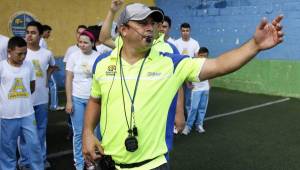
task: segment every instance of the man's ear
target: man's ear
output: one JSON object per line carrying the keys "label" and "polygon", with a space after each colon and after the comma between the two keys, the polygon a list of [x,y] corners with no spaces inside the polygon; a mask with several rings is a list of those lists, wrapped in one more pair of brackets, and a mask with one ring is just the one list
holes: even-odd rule
{"label": "man's ear", "polygon": [[127,34],[127,27],[125,25],[121,25],[119,29],[119,34],[120,32],[121,37],[125,37]]}

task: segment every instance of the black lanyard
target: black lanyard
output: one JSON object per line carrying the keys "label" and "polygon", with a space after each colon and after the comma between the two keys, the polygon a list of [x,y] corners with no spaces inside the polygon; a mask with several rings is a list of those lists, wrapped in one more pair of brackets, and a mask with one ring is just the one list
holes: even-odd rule
{"label": "black lanyard", "polygon": [[[142,70],[146,59],[150,52],[150,50],[149,49],[145,55],[140,68],[137,78],[134,90],[133,96],[131,98],[130,92],[127,85],[124,74],[123,68],[121,54],[120,57],[120,69],[121,85],[123,101],[123,107],[125,115],[126,121],[128,128],[128,132],[130,135],[134,134],[134,136],[137,136],[137,129],[135,125],[135,119],[134,114],[135,110],[134,107],[134,103],[136,95],[139,82]],[[129,96],[131,103],[131,111],[130,120],[130,124],[128,123],[128,119],[127,119],[125,103],[124,95],[123,84],[123,80],[124,82],[128,96]],[[132,124],[132,118],[133,120],[133,127]],[[121,50],[122,52],[122,49]]]}

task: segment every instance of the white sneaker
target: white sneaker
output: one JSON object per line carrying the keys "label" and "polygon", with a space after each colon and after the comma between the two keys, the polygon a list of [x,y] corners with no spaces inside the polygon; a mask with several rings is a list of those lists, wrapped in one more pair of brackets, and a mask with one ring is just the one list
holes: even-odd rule
{"label": "white sneaker", "polygon": [[62,106],[57,106],[56,111],[63,110],[66,108]]}
{"label": "white sneaker", "polygon": [[176,134],[178,134],[178,131],[174,125],[173,133]]}
{"label": "white sneaker", "polygon": [[189,134],[191,129],[187,126],[185,126],[184,131],[183,129],[182,134],[187,135]]}
{"label": "white sneaker", "polygon": [[198,125],[196,128],[196,131],[200,133],[204,133],[205,131],[205,130],[202,125]]}

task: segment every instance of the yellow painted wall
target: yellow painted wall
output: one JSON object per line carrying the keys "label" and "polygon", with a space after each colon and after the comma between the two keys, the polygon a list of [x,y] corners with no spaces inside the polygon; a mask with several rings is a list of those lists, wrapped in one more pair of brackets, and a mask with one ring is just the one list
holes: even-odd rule
{"label": "yellow painted wall", "polygon": [[[39,21],[52,27],[52,33],[51,37],[47,40],[48,44],[50,50],[52,50],[55,56],[63,56],[67,48],[71,45],[75,43],[75,30],[79,24],[92,25],[98,24],[99,22],[103,20],[110,6],[111,0],[0,0],[0,10],[1,14],[0,25],[0,34],[8,36],[12,36],[9,30],[9,21],[12,16],[17,12],[21,11],[25,11],[30,13],[34,15]],[[125,4],[133,2],[140,2],[149,5],[153,5],[155,0],[125,0]]]}

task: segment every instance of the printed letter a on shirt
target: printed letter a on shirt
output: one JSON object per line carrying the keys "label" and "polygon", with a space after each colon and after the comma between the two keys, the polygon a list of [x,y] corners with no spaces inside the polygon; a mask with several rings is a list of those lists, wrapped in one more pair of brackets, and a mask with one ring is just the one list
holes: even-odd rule
{"label": "printed letter a on shirt", "polygon": [[22,98],[26,98],[30,95],[29,94],[26,89],[23,83],[23,82],[22,78],[15,78],[14,84],[13,85],[8,94],[8,99],[13,100],[11,99]]}

